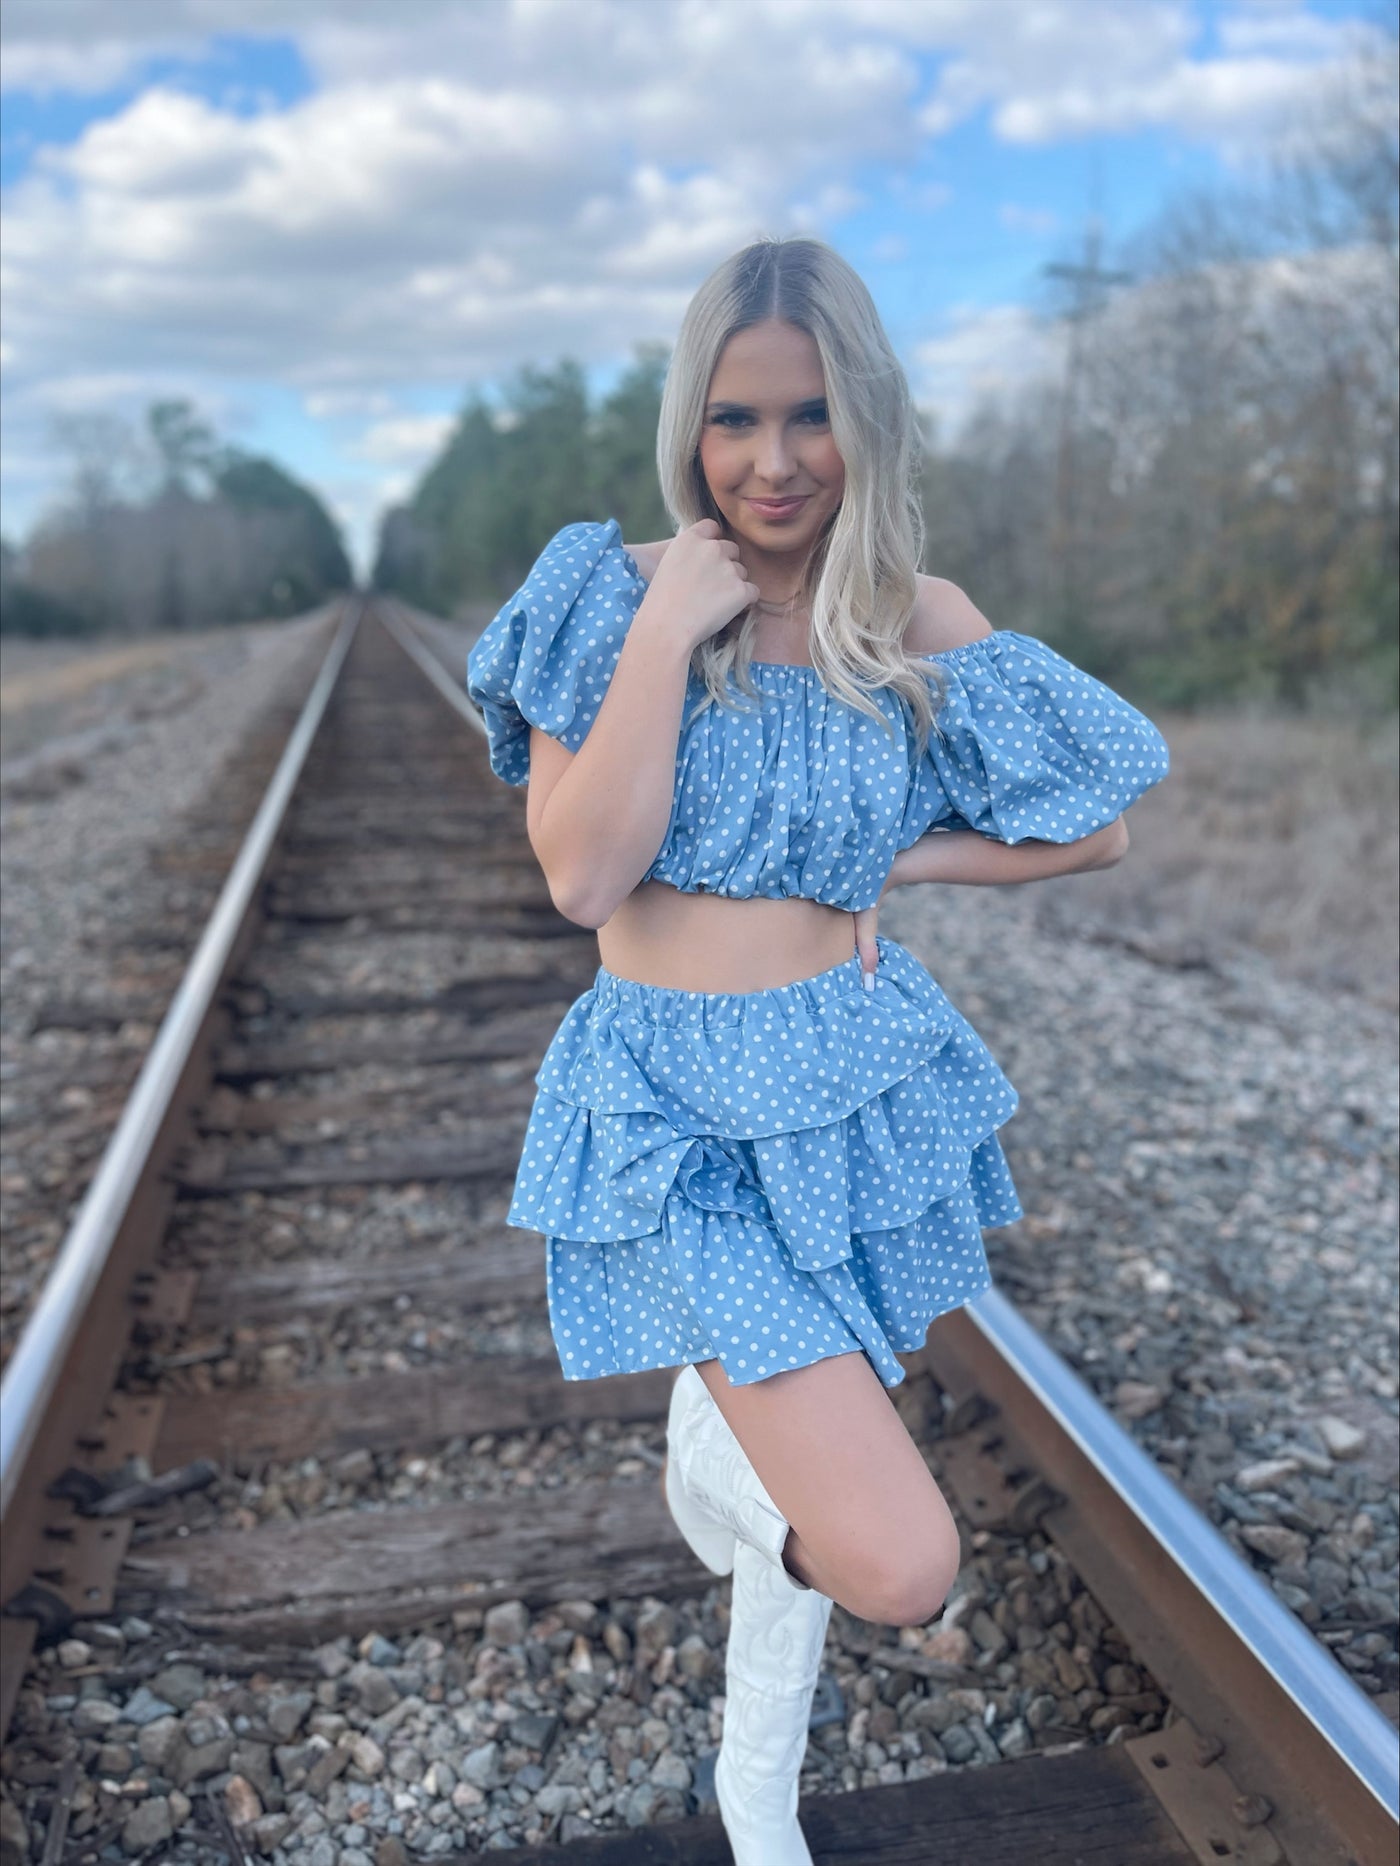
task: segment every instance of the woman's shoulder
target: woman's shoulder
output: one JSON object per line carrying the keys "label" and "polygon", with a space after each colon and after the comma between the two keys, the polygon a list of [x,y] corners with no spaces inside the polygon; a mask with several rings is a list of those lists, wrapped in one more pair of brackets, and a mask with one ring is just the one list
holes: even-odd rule
{"label": "woman's shoulder", "polygon": [[992,625],[961,588],[947,579],[918,573],[915,610],[906,627],[903,645],[907,653],[920,657],[945,653],[987,638],[995,632]]}

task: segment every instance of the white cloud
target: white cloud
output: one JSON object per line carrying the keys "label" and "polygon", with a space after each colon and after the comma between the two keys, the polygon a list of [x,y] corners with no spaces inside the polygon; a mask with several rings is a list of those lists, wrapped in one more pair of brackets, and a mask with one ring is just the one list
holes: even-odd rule
{"label": "white cloud", "polygon": [[402,415],[375,422],[345,450],[354,457],[381,464],[420,466],[440,447],[455,426],[455,418],[449,414],[423,414],[419,415]]}
{"label": "white cloud", "polygon": [[1062,339],[1057,327],[1042,325],[1024,305],[1006,304],[988,308],[966,307],[954,310],[948,331],[917,344],[910,372],[911,390],[919,406],[936,412],[943,437],[954,436],[982,398],[1009,395],[1028,382],[1047,376],[1059,367]]}
{"label": "white cloud", "polygon": [[1044,145],[1090,135],[1161,127],[1211,145],[1232,162],[1245,161],[1275,138],[1315,88],[1320,67],[1343,62],[1356,37],[1356,22],[1328,20],[1295,12],[1229,16],[1221,23],[1221,53],[1194,52],[1197,29],[1194,9],[1175,0],[1068,0],[1031,9],[985,6],[971,17],[960,45],[944,66],[919,118],[927,134],[940,136],[981,108],[988,110],[992,131],[1007,142]]}
{"label": "white cloud", "polygon": [[[1194,52],[1195,14],[1185,0],[5,0],[3,85],[90,93],[140,77],[154,56],[207,60],[213,34],[291,40],[318,87],[290,107],[209,102],[169,82],[151,84],[68,144],[37,152],[27,175],[5,195],[7,443],[31,456],[45,409],[187,392],[207,412],[269,381],[290,392],[313,421],[367,421],[348,459],[396,466],[435,417],[403,416],[406,390],[452,392],[530,359],[571,354],[586,365],[613,363],[638,341],[672,335],[698,280],[729,252],[760,232],[825,231],[867,203],[855,178],[877,164],[906,211],[936,212],[952,197],[947,182],[911,179],[930,137],[983,108],[1007,140],[1034,143],[1156,121],[1214,141],[1248,141],[1311,83],[1340,42],[1334,22],[1239,6],[1222,22],[1218,54]],[[977,363],[973,319],[926,351]]]}
{"label": "white cloud", "polygon": [[373,390],[314,391],[303,398],[303,406],[307,415],[316,420],[330,420],[354,417],[382,416],[391,413],[394,406],[393,398],[384,391]]}

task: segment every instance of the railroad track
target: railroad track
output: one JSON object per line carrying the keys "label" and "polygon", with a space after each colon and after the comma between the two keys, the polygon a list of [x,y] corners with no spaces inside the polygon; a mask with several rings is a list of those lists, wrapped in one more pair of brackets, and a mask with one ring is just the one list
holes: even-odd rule
{"label": "railroad track", "polygon": [[[521,799],[490,779],[477,717],[435,652],[432,623],[395,603],[354,598],[335,619],[320,675],[8,1370],[3,1387],[3,1647],[7,1861],[252,1860],[384,1866],[508,1845],[525,1866],[566,1852],[596,1866],[729,1860],[708,1786],[720,1725],[725,1594],[674,1531],[658,1487],[670,1371],[564,1383],[548,1337],[541,1256],[501,1223],[540,1052],[598,963],[595,939],[555,913],[524,834]],[[1179,1866],[1212,1861],[1373,1864],[1395,1857],[1397,1795],[1394,1732],[1378,1711],[1005,1302],[995,1296],[937,1323],[892,1398],[959,1510],[971,1577],[933,1628],[875,1628],[835,1610],[803,1787],[803,1819],[817,1862]]]}

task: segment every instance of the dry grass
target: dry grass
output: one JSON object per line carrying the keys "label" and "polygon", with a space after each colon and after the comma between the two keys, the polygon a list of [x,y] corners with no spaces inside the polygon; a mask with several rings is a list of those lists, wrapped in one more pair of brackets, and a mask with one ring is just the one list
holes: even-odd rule
{"label": "dry grass", "polygon": [[1353,990],[1389,1010],[1400,1008],[1396,955],[1400,936],[1400,722],[1225,715],[1156,717],[1172,752],[1172,773],[1128,813],[1133,847],[1116,868],[1035,884],[1037,902],[1056,925],[1090,924],[1140,939],[1166,957],[1210,959],[1245,950],[1262,954],[1288,975],[1320,988]]}

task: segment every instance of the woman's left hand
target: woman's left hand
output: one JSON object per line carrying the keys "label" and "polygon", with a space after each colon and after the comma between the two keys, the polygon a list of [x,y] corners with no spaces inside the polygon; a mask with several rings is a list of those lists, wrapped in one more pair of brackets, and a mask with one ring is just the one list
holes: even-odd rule
{"label": "woman's left hand", "polygon": [[863,980],[867,989],[873,989],[878,963],[877,931],[879,910],[884,898],[898,883],[896,869],[892,868],[876,903],[853,914],[856,949],[860,957]]}

